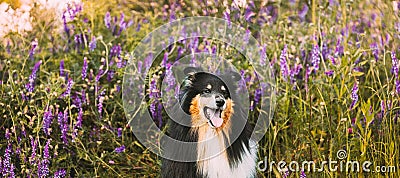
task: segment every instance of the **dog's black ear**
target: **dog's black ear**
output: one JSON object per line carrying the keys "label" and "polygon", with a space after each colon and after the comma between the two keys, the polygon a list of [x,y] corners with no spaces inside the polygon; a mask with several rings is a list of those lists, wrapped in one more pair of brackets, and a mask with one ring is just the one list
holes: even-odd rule
{"label": "dog's black ear", "polygon": [[187,76],[192,75],[198,72],[202,71],[202,69],[198,67],[186,67],[183,72],[185,72],[183,73]]}

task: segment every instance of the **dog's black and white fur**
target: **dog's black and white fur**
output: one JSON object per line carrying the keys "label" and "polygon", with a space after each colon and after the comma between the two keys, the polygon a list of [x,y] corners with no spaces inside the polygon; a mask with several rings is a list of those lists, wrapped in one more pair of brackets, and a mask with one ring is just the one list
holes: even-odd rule
{"label": "dog's black and white fur", "polygon": [[[233,91],[229,93],[228,89],[237,87],[229,84],[238,82],[240,77],[237,73],[231,72],[224,75],[220,78],[210,73],[202,72],[195,68],[185,68],[185,78],[180,89],[179,99],[181,107],[185,113],[190,115],[189,126],[184,126],[170,119],[167,131],[167,135],[174,139],[186,142],[192,142],[196,144],[192,150],[181,150],[177,148],[166,150],[170,155],[188,154],[193,154],[197,158],[195,162],[181,162],[165,159],[162,160],[162,177],[168,178],[189,177],[207,177],[211,178],[224,177],[238,177],[243,178],[256,176],[256,170],[257,148],[254,142],[250,140],[251,132],[251,128],[247,121],[247,116],[239,103],[235,103],[235,95]],[[178,114],[174,117],[180,117]]]}

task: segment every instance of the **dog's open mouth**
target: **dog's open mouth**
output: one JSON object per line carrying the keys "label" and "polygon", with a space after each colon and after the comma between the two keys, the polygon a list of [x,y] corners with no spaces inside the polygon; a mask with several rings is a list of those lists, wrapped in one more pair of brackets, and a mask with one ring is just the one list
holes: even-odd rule
{"label": "dog's open mouth", "polygon": [[206,118],[208,119],[209,123],[212,127],[216,128],[220,127],[223,123],[223,120],[221,116],[222,112],[222,110],[220,109],[215,109],[207,107],[204,107],[204,113]]}

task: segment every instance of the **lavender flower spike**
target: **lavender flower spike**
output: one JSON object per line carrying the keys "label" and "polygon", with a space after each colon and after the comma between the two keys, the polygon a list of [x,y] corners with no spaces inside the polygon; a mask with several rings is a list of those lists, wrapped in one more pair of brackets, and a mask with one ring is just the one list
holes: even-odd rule
{"label": "lavender flower spike", "polygon": [[376,42],[375,42],[371,44],[370,47],[372,49],[372,53],[375,59],[375,61],[378,61],[379,57],[379,50]]}
{"label": "lavender flower spike", "polygon": [[33,60],[33,57],[35,53],[35,51],[38,45],[38,41],[39,40],[35,39],[31,42],[31,46],[32,46],[30,50],[29,55],[30,59]]}
{"label": "lavender flower spike", "polygon": [[61,96],[64,97],[69,96],[71,92],[72,87],[74,83],[71,77],[70,79],[69,77],[66,90]]}
{"label": "lavender flower spike", "polygon": [[111,28],[111,17],[110,12],[107,12],[104,19],[105,26],[109,29]]}
{"label": "lavender flower spike", "polygon": [[82,78],[82,80],[86,80],[85,79],[87,76],[88,65],[87,61],[87,57],[84,57],[83,65],[81,74]]}
{"label": "lavender flower spike", "polygon": [[266,64],[266,58],[267,60],[266,51],[266,45],[265,43],[262,47],[260,54],[260,64],[261,66],[265,66]]}
{"label": "lavender flower spike", "polygon": [[15,177],[14,168],[15,168],[11,161],[12,145],[9,143],[5,151],[4,158],[4,160],[2,160],[2,170],[1,170],[3,178],[4,177]]}
{"label": "lavender flower spike", "polygon": [[33,92],[34,88],[34,83],[36,79],[37,75],[37,71],[38,71],[42,61],[40,61],[36,63],[29,78],[29,82],[25,85],[25,89],[26,88],[28,92]]}
{"label": "lavender flower spike", "polygon": [[357,102],[358,102],[358,93],[357,95],[359,87],[358,88],[358,84],[357,80],[354,84],[354,87],[353,85],[351,96],[352,102],[350,106],[350,110],[352,110]]}
{"label": "lavender flower spike", "polygon": [[66,177],[66,171],[63,169],[59,169],[61,170],[56,171],[54,174],[53,178],[62,178]]}
{"label": "lavender flower spike", "polygon": [[396,79],[398,78],[399,68],[399,63],[397,58],[396,57],[395,53],[393,52],[391,52],[392,64],[392,71],[394,74]]}
{"label": "lavender flower spike", "polygon": [[98,98],[98,111],[101,119],[103,108],[103,104],[105,97],[104,98],[105,92],[105,90],[103,90],[100,94]]}
{"label": "lavender flower spike", "polygon": [[319,55],[319,48],[317,44],[316,44],[312,50],[312,55],[311,53],[312,61],[313,62],[311,62],[315,72],[319,69],[320,58]]}
{"label": "lavender flower spike", "polygon": [[49,147],[51,139],[48,139],[43,151],[43,159],[38,165],[38,177],[47,177],[49,174],[50,173],[49,168],[49,162],[50,164],[49,157],[50,159],[49,152]]}
{"label": "lavender flower spike", "polygon": [[64,76],[65,67],[64,66],[65,62],[64,64],[64,60],[61,60],[60,63],[60,76]]}
{"label": "lavender flower spike", "polygon": [[281,67],[282,79],[283,77],[284,81],[286,81],[288,76],[289,76],[289,67],[287,63],[287,45],[285,45],[281,53],[280,58],[280,69]]}
{"label": "lavender flower spike", "polygon": [[125,146],[123,145],[121,146],[114,149],[116,150],[113,150],[117,153],[120,153],[125,151]]}
{"label": "lavender flower spike", "polygon": [[94,51],[94,49],[95,49],[97,45],[97,41],[95,36],[93,36],[89,44],[89,47],[90,51]]}
{"label": "lavender flower spike", "polygon": [[43,130],[45,133],[45,134],[49,136],[50,135],[50,131],[49,129],[51,125],[53,118],[53,117],[52,113],[51,108],[48,107],[47,111],[44,113],[43,120]]}

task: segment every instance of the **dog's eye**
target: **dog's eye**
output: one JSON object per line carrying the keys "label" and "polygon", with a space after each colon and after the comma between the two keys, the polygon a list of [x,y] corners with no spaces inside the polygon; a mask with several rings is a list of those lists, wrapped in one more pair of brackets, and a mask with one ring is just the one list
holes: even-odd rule
{"label": "dog's eye", "polygon": [[211,90],[209,89],[205,89],[204,88],[203,93],[211,93]]}

